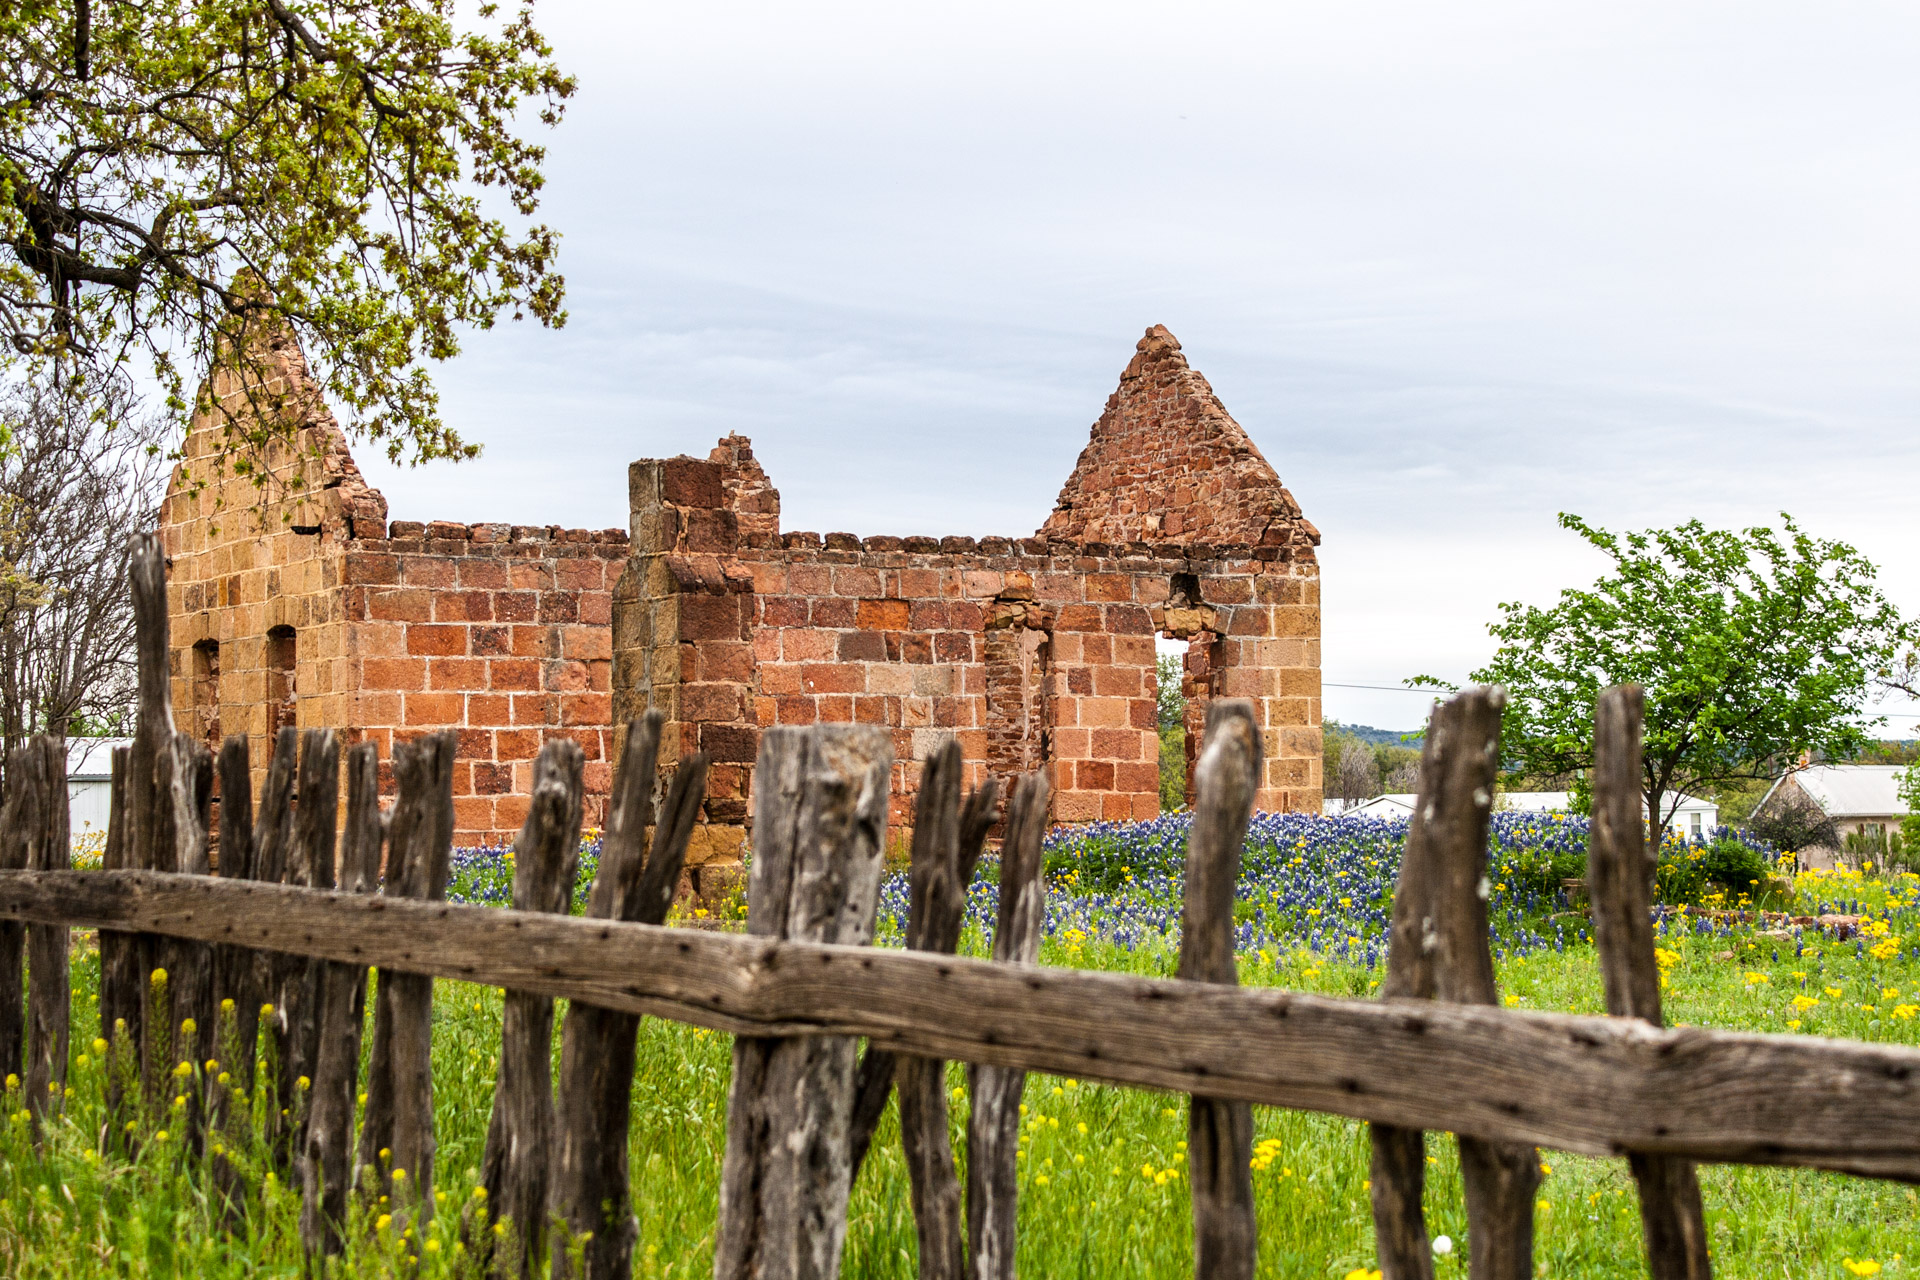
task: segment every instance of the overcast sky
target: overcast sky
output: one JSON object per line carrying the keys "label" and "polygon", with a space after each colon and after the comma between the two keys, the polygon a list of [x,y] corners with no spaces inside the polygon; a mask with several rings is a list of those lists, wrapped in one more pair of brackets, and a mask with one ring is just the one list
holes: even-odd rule
{"label": "overcast sky", "polygon": [[572,321],[558,333],[504,323],[439,372],[449,419],[487,449],[480,462],[397,472],[361,455],[396,517],[624,526],[627,461],[706,450],[728,430],[748,434],[782,494],[786,528],[878,534],[1028,534],[1042,522],[1143,329],[1168,324],[1323,532],[1325,711],[1347,721],[1411,728],[1420,698],[1332,685],[1390,685],[1421,671],[1458,679],[1490,652],[1485,627],[1500,600],[1546,601],[1599,567],[1553,519],[1567,509],[1611,526],[1762,522],[1781,510],[1869,552],[1904,612],[1920,612],[1920,414],[1920,7],[1762,3],[1428,4],[646,4],[542,0],[541,23],[582,88],[551,144],[544,218],[561,230]]}

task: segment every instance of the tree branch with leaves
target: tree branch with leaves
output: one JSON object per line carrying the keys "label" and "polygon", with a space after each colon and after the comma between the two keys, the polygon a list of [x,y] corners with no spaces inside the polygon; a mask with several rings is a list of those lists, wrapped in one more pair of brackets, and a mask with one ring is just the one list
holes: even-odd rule
{"label": "tree branch with leaves", "polygon": [[555,268],[557,233],[536,222],[545,149],[523,136],[523,125],[555,126],[576,83],[558,70],[527,3],[514,11],[413,0],[144,0],[16,0],[0,9],[0,287],[0,359],[54,362],[92,380],[121,374],[141,356],[166,389],[177,420],[192,412],[182,368],[233,367],[256,412],[238,414],[218,396],[236,450],[256,452],[289,432],[266,377],[247,377],[249,353],[263,335],[291,328],[351,434],[380,442],[394,461],[469,457],[478,451],[444,423],[426,364],[456,355],[462,327],[488,328],[503,314],[562,325],[564,281]]}

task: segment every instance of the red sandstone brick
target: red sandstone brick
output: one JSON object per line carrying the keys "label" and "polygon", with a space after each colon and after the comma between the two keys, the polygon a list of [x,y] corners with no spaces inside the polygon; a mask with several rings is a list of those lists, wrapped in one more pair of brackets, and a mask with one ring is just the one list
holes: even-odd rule
{"label": "red sandstone brick", "polygon": [[569,623],[578,621],[578,595],[572,592],[555,590],[542,592],[539,597],[538,620],[547,623]]}
{"label": "red sandstone brick", "polygon": [[836,657],[842,662],[864,661],[883,662],[887,660],[887,645],[881,633],[874,631],[847,631],[839,634]]}
{"label": "red sandstone brick", "polygon": [[700,727],[701,748],[715,762],[751,763],[757,755],[759,735],[756,729],[745,725],[705,724]]}
{"label": "red sandstone brick", "polygon": [[518,591],[508,592],[494,593],[492,604],[494,619],[503,622],[531,622],[535,620],[538,610],[538,595],[533,592]]}
{"label": "red sandstone brick", "polygon": [[788,629],[781,632],[781,657],[788,662],[816,662],[832,658],[836,650],[836,637],[830,633],[810,630]]}
{"label": "red sandstone brick", "polygon": [[473,765],[472,793],[478,795],[495,795],[506,794],[511,790],[513,770],[511,764],[481,762]]}
{"label": "red sandstone brick", "polygon": [[489,663],[488,688],[502,691],[533,691],[541,688],[541,662],[531,658],[505,659],[495,658]]}
{"label": "red sandstone brick", "polygon": [[444,588],[454,586],[457,575],[455,561],[449,557],[437,556],[410,555],[401,557],[399,567],[401,581],[410,586]]}
{"label": "red sandstone brick", "polygon": [[794,564],[789,569],[789,588],[796,596],[817,597],[831,594],[833,583],[831,567],[815,564]]}
{"label": "red sandstone brick", "polygon": [[467,697],[467,717],[471,724],[493,725],[509,723],[511,718],[511,700],[507,694],[469,693]]}
{"label": "red sandstone brick", "polygon": [[1156,779],[1156,785],[1148,792],[1136,792],[1131,798],[1131,818],[1136,821],[1148,821],[1158,816],[1160,812],[1160,804]]}
{"label": "red sandstone brick", "polygon": [[551,565],[543,561],[525,560],[512,563],[509,568],[509,585],[517,591],[539,591],[549,589],[554,585]]}
{"label": "red sandstone brick", "polygon": [[542,737],[537,729],[499,729],[494,734],[494,756],[500,760],[530,760],[536,756],[542,743]]}
{"label": "red sandstone brick", "polygon": [[400,721],[403,711],[401,692],[382,690],[373,692],[363,691],[358,696],[357,704],[359,722],[365,726],[390,725]]}
{"label": "red sandstone brick", "polygon": [[434,593],[435,620],[445,622],[490,622],[493,618],[491,593],[483,591],[441,591]]}
{"label": "red sandstone brick", "polygon": [[511,629],[504,626],[475,626],[470,630],[469,639],[470,650],[474,655],[487,656],[505,655],[511,653]]}
{"label": "red sandstone brick", "polygon": [[565,694],[561,699],[561,719],[563,724],[571,726],[595,726],[607,723],[611,720],[611,700],[609,695],[590,692]]}
{"label": "red sandstone brick", "polygon": [[509,576],[506,564],[489,556],[472,555],[461,559],[457,565],[457,579],[460,586],[468,589],[495,590],[509,586]]}
{"label": "red sandstone brick", "polygon": [[833,576],[833,594],[856,598],[879,598],[886,595],[880,573],[876,570],[860,566],[836,566]]}
{"label": "red sandstone brick", "polygon": [[778,723],[785,725],[803,725],[812,723],[816,717],[817,707],[817,699],[803,695],[784,695],[775,698]]}
{"label": "red sandstone brick", "polygon": [[514,693],[512,697],[512,724],[516,726],[539,726],[554,723],[557,715],[557,695]]}
{"label": "red sandstone brick", "polygon": [[778,723],[778,700],[770,696],[754,696],[752,700],[754,723],[761,727],[771,727]]}
{"label": "red sandstone brick", "polygon": [[[861,695],[854,698],[854,717],[856,723],[880,725],[897,724],[899,720],[897,700],[877,695]],[[894,703],[890,709],[889,702]]]}
{"label": "red sandstone brick", "polygon": [[431,619],[432,600],[430,591],[419,588],[403,588],[391,590],[369,592],[367,599],[367,617],[374,620],[413,622],[425,622]]}
{"label": "red sandstone brick", "polygon": [[555,567],[555,583],[560,588],[573,593],[591,590],[603,590],[607,587],[606,566],[599,560],[587,557],[579,557],[557,561]]}
{"label": "red sandstone brick", "polygon": [[910,607],[907,601],[895,599],[870,599],[859,600],[857,614],[857,625],[863,629],[875,631],[898,631],[907,629],[910,617]]}
{"label": "red sandstone brick", "polygon": [[715,596],[699,595],[684,595],[679,598],[679,631],[681,640],[744,640],[748,638],[742,615],[741,597],[732,595]]}
{"label": "red sandstone brick", "polygon": [[920,569],[902,569],[898,575],[898,583],[901,596],[908,598],[938,598],[943,595],[944,575],[940,570]]}
{"label": "red sandstone brick", "polygon": [[1104,631],[1106,624],[1102,605],[1067,604],[1060,607],[1056,615],[1055,631],[1086,632]]}
{"label": "red sandstone brick", "polygon": [[606,627],[611,625],[611,593],[604,591],[590,591],[580,593],[578,600],[578,621],[583,624]]}
{"label": "red sandstone brick", "polygon": [[1079,696],[1089,696],[1093,693],[1092,680],[1092,668],[1084,667],[1074,667],[1063,672],[1066,682],[1066,688],[1069,693]]}
{"label": "red sandstone brick", "polygon": [[746,682],[751,679],[756,664],[753,646],[739,642],[709,642],[700,646],[702,679]]}
{"label": "red sandstone brick", "polygon": [[1033,591],[1036,598],[1043,601],[1076,602],[1084,599],[1084,591],[1081,580],[1077,575],[1045,573],[1034,576]]}
{"label": "red sandstone brick", "polygon": [[[691,721],[730,721],[738,719],[744,711],[743,692],[738,685],[727,683],[695,683],[681,685],[680,719]],[[610,718],[610,713],[601,719]]]}
{"label": "red sandstone brick", "polygon": [[362,664],[362,679],[365,686],[392,691],[415,691],[424,689],[426,680],[426,661],[417,659],[365,659]]}
{"label": "red sandstone brick", "polygon": [[456,839],[460,839],[460,833],[485,833],[489,836],[493,830],[494,802],[491,796],[456,796],[453,803]]}
{"label": "red sandstone brick", "polygon": [[1090,601],[1117,602],[1131,602],[1134,598],[1131,574],[1089,574],[1085,581],[1086,599]]}
{"label": "red sandstone brick", "polygon": [[1138,605],[1115,604],[1106,607],[1106,631],[1117,634],[1151,634],[1153,630],[1152,617],[1148,610]]}
{"label": "red sandstone brick", "polygon": [[438,691],[465,691],[484,687],[487,674],[487,664],[484,659],[434,657],[427,662],[429,688]]}
{"label": "red sandstone brick", "polygon": [[810,663],[804,665],[802,673],[804,687],[809,693],[818,694],[865,692],[865,673],[859,666],[834,663]]}
{"label": "red sandstone brick", "polygon": [[916,631],[944,630],[949,626],[949,606],[943,601],[915,600],[908,608],[907,626]]}
{"label": "red sandstone brick", "polygon": [[382,585],[398,583],[398,564],[395,556],[362,552],[356,552],[345,555],[342,567],[342,582],[352,585]]}
{"label": "red sandstone brick", "polygon": [[948,627],[953,630],[977,633],[984,631],[986,627],[986,610],[979,604],[968,601],[956,601],[948,604]]}
{"label": "red sandstone brick", "polygon": [[575,625],[562,627],[561,638],[561,652],[565,657],[580,660],[600,660],[611,658],[611,633],[603,628]]}
{"label": "red sandstone brick", "polygon": [[557,636],[553,628],[536,624],[514,626],[512,630],[512,652],[517,657],[532,657],[543,658],[555,656],[558,650]]}
{"label": "red sandstone brick", "polygon": [[1075,768],[1075,787],[1080,790],[1097,790],[1104,791],[1113,790],[1115,786],[1115,766],[1111,761],[1083,760],[1078,762]]}
{"label": "red sandstone brick", "polygon": [[467,629],[463,626],[417,624],[409,627],[407,635],[408,653],[430,656],[463,655],[467,652]]}
{"label": "red sandstone brick", "polygon": [[493,830],[501,832],[515,831],[523,826],[531,806],[531,796],[526,794],[499,796],[494,801]]}
{"label": "red sandstone brick", "polygon": [[542,671],[543,686],[547,691],[569,693],[585,691],[589,685],[588,672],[585,664],[554,659],[544,664]]}
{"label": "red sandstone brick", "polygon": [[1133,817],[1132,798],[1121,793],[1101,793],[1101,819],[1107,821],[1126,821]]}
{"label": "red sandstone brick", "polygon": [[1100,793],[1063,792],[1056,790],[1053,803],[1054,819],[1059,822],[1068,823],[1098,821],[1102,816]]}
{"label": "red sandstone brick", "polygon": [[1210,604],[1242,604],[1252,601],[1252,583],[1248,577],[1205,577],[1200,579],[1199,585],[1202,600]]}
{"label": "red sandstone brick", "polygon": [[1155,729],[1157,725],[1157,706],[1154,697],[1148,696],[1134,699],[1130,705],[1129,722],[1135,729],[1150,730]]}
{"label": "red sandstone brick", "polygon": [[790,627],[807,625],[809,606],[805,599],[788,596],[771,597],[763,595],[756,598],[759,615],[758,622],[761,627]]}
{"label": "red sandstone brick", "polygon": [[1107,728],[1095,728],[1092,732],[1091,754],[1094,758],[1120,762],[1134,762],[1151,758],[1142,748],[1142,737],[1139,731],[1129,729]]}
{"label": "red sandstone brick", "polygon": [[409,693],[405,699],[405,723],[410,726],[422,726],[443,727],[460,725],[464,718],[464,695],[459,693]]}
{"label": "red sandstone brick", "polygon": [[1073,727],[1056,727],[1054,734],[1054,751],[1056,759],[1063,761],[1091,758],[1092,753],[1092,734],[1088,729]]}
{"label": "red sandstone brick", "polygon": [[1093,692],[1100,696],[1138,697],[1142,694],[1143,679],[1148,674],[1136,668],[1109,665],[1093,668]]}
{"label": "red sandstone brick", "polygon": [[698,508],[719,508],[725,504],[721,467],[716,463],[681,457],[662,460],[660,464],[660,492],[663,500],[677,505]]}
{"label": "red sandstone brick", "polygon": [[969,663],[974,661],[973,636],[963,633],[950,631],[937,633],[934,637],[934,656],[937,661],[952,663]]}
{"label": "red sandstone brick", "polygon": [[812,627],[826,629],[846,629],[856,627],[858,619],[858,605],[854,600],[836,597],[824,597],[811,602],[810,619]]}
{"label": "red sandstone brick", "polygon": [[853,698],[848,695],[830,695],[818,698],[815,702],[814,715],[819,723],[850,723],[852,719]]}

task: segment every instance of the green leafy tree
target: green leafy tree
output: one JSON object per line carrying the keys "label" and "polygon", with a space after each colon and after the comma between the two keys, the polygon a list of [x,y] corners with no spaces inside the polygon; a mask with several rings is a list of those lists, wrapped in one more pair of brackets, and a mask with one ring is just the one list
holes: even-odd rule
{"label": "green leafy tree", "polygon": [[[167,390],[173,415],[188,413],[182,370],[237,364],[289,329],[303,343],[318,378],[358,436],[382,441],[394,460],[469,456],[478,451],[443,424],[425,362],[456,355],[461,326],[489,327],[503,312],[561,325],[564,282],[554,267],[557,234],[529,220],[537,208],[545,150],[521,136],[526,124],[556,124],[575,83],[557,69],[526,5],[504,16],[493,2],[460,8],[445,0],[9,0],[0,14],[0,339],[0,359],[55,360],[100,375],[144,360]],[[254,414],[227,413],[231,443],[243,462],[293,425],[257,392]]]}
{"label": "green leafy tree", "polygon": [[1908,641],[1908,627],[1876,587],[1874,565],[1846,543],[1812,538],[1783,514],[1783,529],[1711,530],[1694,520],[1670,529],[1615,534],[1563,513],[1558,522],[1613,562],[1590,590],[1566,589],[1550,608],[1508,602],[1489,631],[1500,643],[1494,656],[1472,679],[1505,686],[1509,695],[1502,740],[1510,764],[1529,774],[1581,774],[1592,765],[1593,706],[1603,688],[1632,681],[1647,690],[1643,793],[1658,830],[1663,833],[1681,793],[1770,774],[1806,750],[1846,759],[1865,747],[1874,680]]}
{"label": "green leafy tree", "polygon": [[1173,654],[1159,654],[1156,658],[1157,723],[1159,743],[1160,795],[1162,810],[1168,812],[1182,808],[1187,803],[1186,734],[1186,702],[1183,691],[1184,664],[1180,656]]}
{"label": "green leafy tree", "polygon": [[1901,778],[1898,791],[1899,797],[1906,806],[1908,812],[1902,820],[1902,831],[1903,843],[1913,856],[1920,857],[1920,760],[1907,767]]}

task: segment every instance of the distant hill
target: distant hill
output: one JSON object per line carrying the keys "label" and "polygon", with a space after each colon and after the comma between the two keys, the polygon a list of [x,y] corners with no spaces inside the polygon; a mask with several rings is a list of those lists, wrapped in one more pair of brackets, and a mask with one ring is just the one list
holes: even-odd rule
{"label": "distant hill", "polygon": [[1380,729],[1372,726],[1348,724],[1335,721],[1327,721],[1325,727],[1328,732],[1338,731],[1373,745],[1419,746],[1423,739],[1423,731],[1408,730],[1404,731]]}

